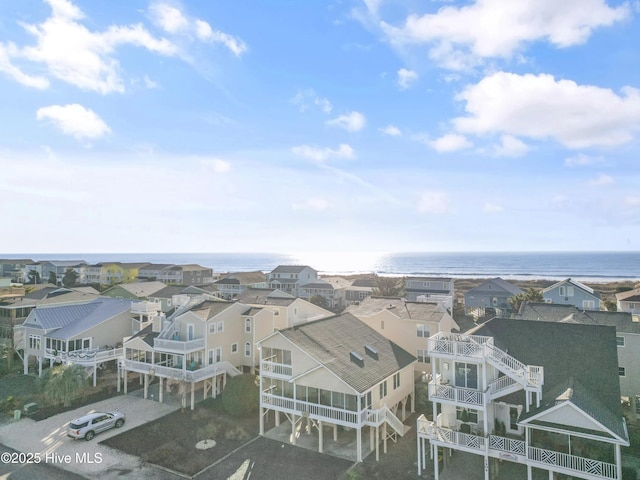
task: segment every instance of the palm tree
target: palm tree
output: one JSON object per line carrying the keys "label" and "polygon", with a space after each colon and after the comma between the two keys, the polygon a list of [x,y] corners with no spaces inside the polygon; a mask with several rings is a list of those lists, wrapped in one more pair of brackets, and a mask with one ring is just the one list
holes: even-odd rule
{"label": "palm tree", "polygon": [[542,291],[533,287],[529,287],[525,292],[512,296],[509,300],[510,304],[512,308],[515,312],[519,312],[521,305],[526,302],[529,303],[540,302],[544,302]]}
{"label": "palm tree", "polygon": [[373,282],[373,289],[372,294],[373,296],[392,297],[399,297],[403,295],[404,283],[401,278],[388,277],[376,276]]}
{"label": "palm tree", "polygon": [[46,371],[41,384],[46,400],[57,406],[60,402],[66,407],[70,406],[73,399],[77,397],[79,393],[83,391],[87,384],[87,376],[84,367],[77,365],[61,365],[53,367]]}

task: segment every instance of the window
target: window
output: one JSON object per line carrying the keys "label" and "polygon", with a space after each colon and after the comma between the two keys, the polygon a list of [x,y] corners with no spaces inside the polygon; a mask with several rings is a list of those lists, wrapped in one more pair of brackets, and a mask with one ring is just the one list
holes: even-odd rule
{"label": "window", "polygon": [[29,348],[35,350],[40,350],[41,344],[41,337],[40,335],[36,335],[30,334],[29,337]]}
{"label": "window", "polygon": [[595,309],[595,301],[593,300],[583,300],[582,305],[583,305],[583,309],[588,309],[592,310]]}
{"label": "window", "polygon": [[626,372],[625,367],[619,367],[619,375],[620,377],[624,377],[626,376]]}
{"label": "window", "polygon": [[559,295],[562,297],[566,296],[566,291],[564,286],[560,286],[559,289]]}
{"label": "window", "polygon": [[382,399],[387,396],[387,383],[385,379],[379,386],[379,398]]}
{"label": "window", "polygon": [[217,331],[219,332],[223,332],[224,330],[224,321],[219,321],[217,324]]}
{"label": "window", "polygon": [[427,338],[430,336],[429,333],[429,327],[428,325],[420,324],[421,325],[417,325],[417,336],[419,337],[423,337]]}
{"label": "window", "polygon": [[233,354],[238,352],[238,343],[233,343],[231,346],[231,353]]}
{"label": "window", "polygon": [[475,364],[466,363],[462,362],[455,362],[455,386],[460,387],[472,389],[478,389],[478,366]]}
{"label": "window", "polygon": [[517,420],[518,418],[518,408],[516,407],[510,407],[510,424],[509,426],[510,430],[518,430]]}
{"label": "window", "polygon": [[633,303],[629,303],[629,308],[631,309],[635,309],[635,304]]}
{"label": "window", "polygon": [[250,333],[251,331],[251,320],[252,319],[249,318],[245,319],[245,331],[246,333]]}
{"label": "window", "polygon": [[370,390],[369,392],[368,392],[362,396],[362,409],[371,409],[372,407],[372,395]]}
{"label": "window", "polygon": [[91,347],[91,338],[83,338],[82,341],[82,348],[85,349],[90,349]]}
{"label": "window", "polygon": [[625,343],[625,338],[620,336],[617,336],[616,338],[617,346],[620,347],[624,347]]}
{"label": "window", "polygon": [[417,353],[418,362],[425,363],[430,363],[430,357],[428,354],[428,350],[424,349],[419,349],[418,348]]}
{"label": "window", "polygon": [[464,408],[460,407],[456,407],[456,419],[461,421],[465,423],[473,423],[478,424],[478,414],[477,410]]}
{"label": "window", "polygon": [[244,354],[246,357],[250,357],[251,355],[251,344],[250,342],[246,342],[245,345]]}
{"label": "window", "polygon": [[400,372],[397,373],[393,375],[393,386],[394,390],[400,387]]}
{"label": "window", "polygon": [[217,323],[213,322],[209,325],[209,333],[211,334],[215,334],[217,330],[216,328],[216,324]]}

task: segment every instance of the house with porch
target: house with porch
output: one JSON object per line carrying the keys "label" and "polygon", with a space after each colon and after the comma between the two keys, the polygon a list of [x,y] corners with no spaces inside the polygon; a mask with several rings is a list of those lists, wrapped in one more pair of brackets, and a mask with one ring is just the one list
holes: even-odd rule
{"label": "house with porch", "polygon": [[[270,436],[282,431],[292,445],[312,440],[320,454],[341,438],[355,436],[355,447],[349,457],[356,461],[363,461],[366,455],[374,451],[378,460],[381,442],[386,453],[387,439],[403,435],[408,429],[402,422],[415,406],[413,374],[414,356],[347,312],[342,314],[277,331],[259,342],[260,360],[260,434]],[[266,433],[267,420],[272,421],[276,428]]]}
{"label": "house with porch", "polygon": [[618,368],[621,394],[623,403],[630,408],[625,413],[633,418],[640,418],[640,322],[634,320],[631,312],[613,312],[598,310],[581,310],[572,305],[565,305],[530,302],[524,302],[515,318],[530,320],[597,325],[607,325],[615,328],[618,357]]}
{"label": "house with porch", "polygon": [[637,289],[629,290],[624,292],[620,292],[615,295],[616,299],[617,311],[622,312],[628,312],[637,317],[640,322],[640,288],[635,288]]}
{"label": "house with porch", "polygon": [[415,365],[415,381],[428,381],[432,372],[430,357],[427,352],[427,339],[432,335],[439,332],[449,332],[460,329],[450,313],[441,303],[410,302],[402,298],[394,297],[368,297],[357,305],[350,305],[345,311],[352,314],[380,334],[397,344],[417,357]]}
{"label": "house with porch", "polygon": [[270,272],[267,276],[268,287],[272,289],[277,289],[293,295],[297,297],[297,286],[304,283],[310,283],[318,279],[318,272],[309,266],[293,265],[280,265]]}
{"label": "house with porch", "polygon": [[404,290],[407,301],[419,301],[418,297],[422,297],[421,301],[434,302],[440,302],[451,309],[455,301],[455,290],[453,278],[430,277],[405,277],[404,282],[405,286]]}
{"label": "house with porch", "polygon": [[609,326],[574,324],[508,319],[496,317],[464,334],[437,334],[428,339],[428,348],[436,373],[429,385],[429,395],[434,411],[421,415],[417,421],[418,437],[418,470],[420,474],[432,460],[435,479],[439,478],[438,451],[442,448],[472,453],[483,457],[485,480],[489,480],[505,460],[519,464],[529,480],[541,473],[551,478],[560,475],[590,480],[622,479],[621,447],[629,445],[626,423],[621,411],[615,328]]}
{"label": "house with porch", "polygon": [[578,308],[592,310],[599,310],[601,300],[600,295],[591,288],[571,278],[567,278],[548,287],[542,290],[543,298],[545,302],[550,303],[574,305]]}
{"label": "house with porch", "polygon": [[484,281],[479,285],[467,291],[464,295],[464,299],[465,315],[473,316],[476,319],[480,317],[491,316],[507,317],[511,310],[510,298],[516,295],[524,293],[520,288],[498,277]]}
{"label": "house with porch", "polygon": [[20,344],[16,344],[16,350],[22,351],[24,374],[28,374],[30,362],[33,358],[37,366],[38,375],[42,375],[44,363],[48,360],[51,367],[56,363],[78,364],[83,366],[93,373],[93,384],[96,385],[97,370],[103,363],[117,360],[122,354],[122,339],[132,333],[131,301],[103,298],[99,298],[87,303],[34,308],[19,328],[22,332]]}
{"label": "house with porch", "polygon": [[214,283],[222,298],[229,299],[234,299],[248,288],[267,288],[266,274],[260,271],[255,271],[253,272],[232,272],[227,274],[222,278]]}

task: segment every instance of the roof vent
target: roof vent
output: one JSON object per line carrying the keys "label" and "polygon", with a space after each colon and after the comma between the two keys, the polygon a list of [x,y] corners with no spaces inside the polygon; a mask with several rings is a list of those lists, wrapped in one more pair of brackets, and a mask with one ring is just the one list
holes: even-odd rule
{"label": "roof vent", "polygon": [[378,360],[378,353],[376,349],[369,345],[365,345],[365,351],[367,355],[376,360]]}
{"label": "roof vent", "polygon": [[350,351],[350,361],[354,363],[361,367],[364,367],[364,358],[358,353],[354,351]]}

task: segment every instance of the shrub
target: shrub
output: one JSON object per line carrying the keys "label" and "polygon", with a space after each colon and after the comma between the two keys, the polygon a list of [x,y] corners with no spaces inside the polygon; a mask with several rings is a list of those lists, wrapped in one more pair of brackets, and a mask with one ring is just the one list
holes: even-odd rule
{"label": "shrub", "polygon": [[222,395],[222,402],[225,409],[231,415],[239,417],[248,415],[258,410],[259,406],[259,389],[256,375],[245,374],[229,378]]}

